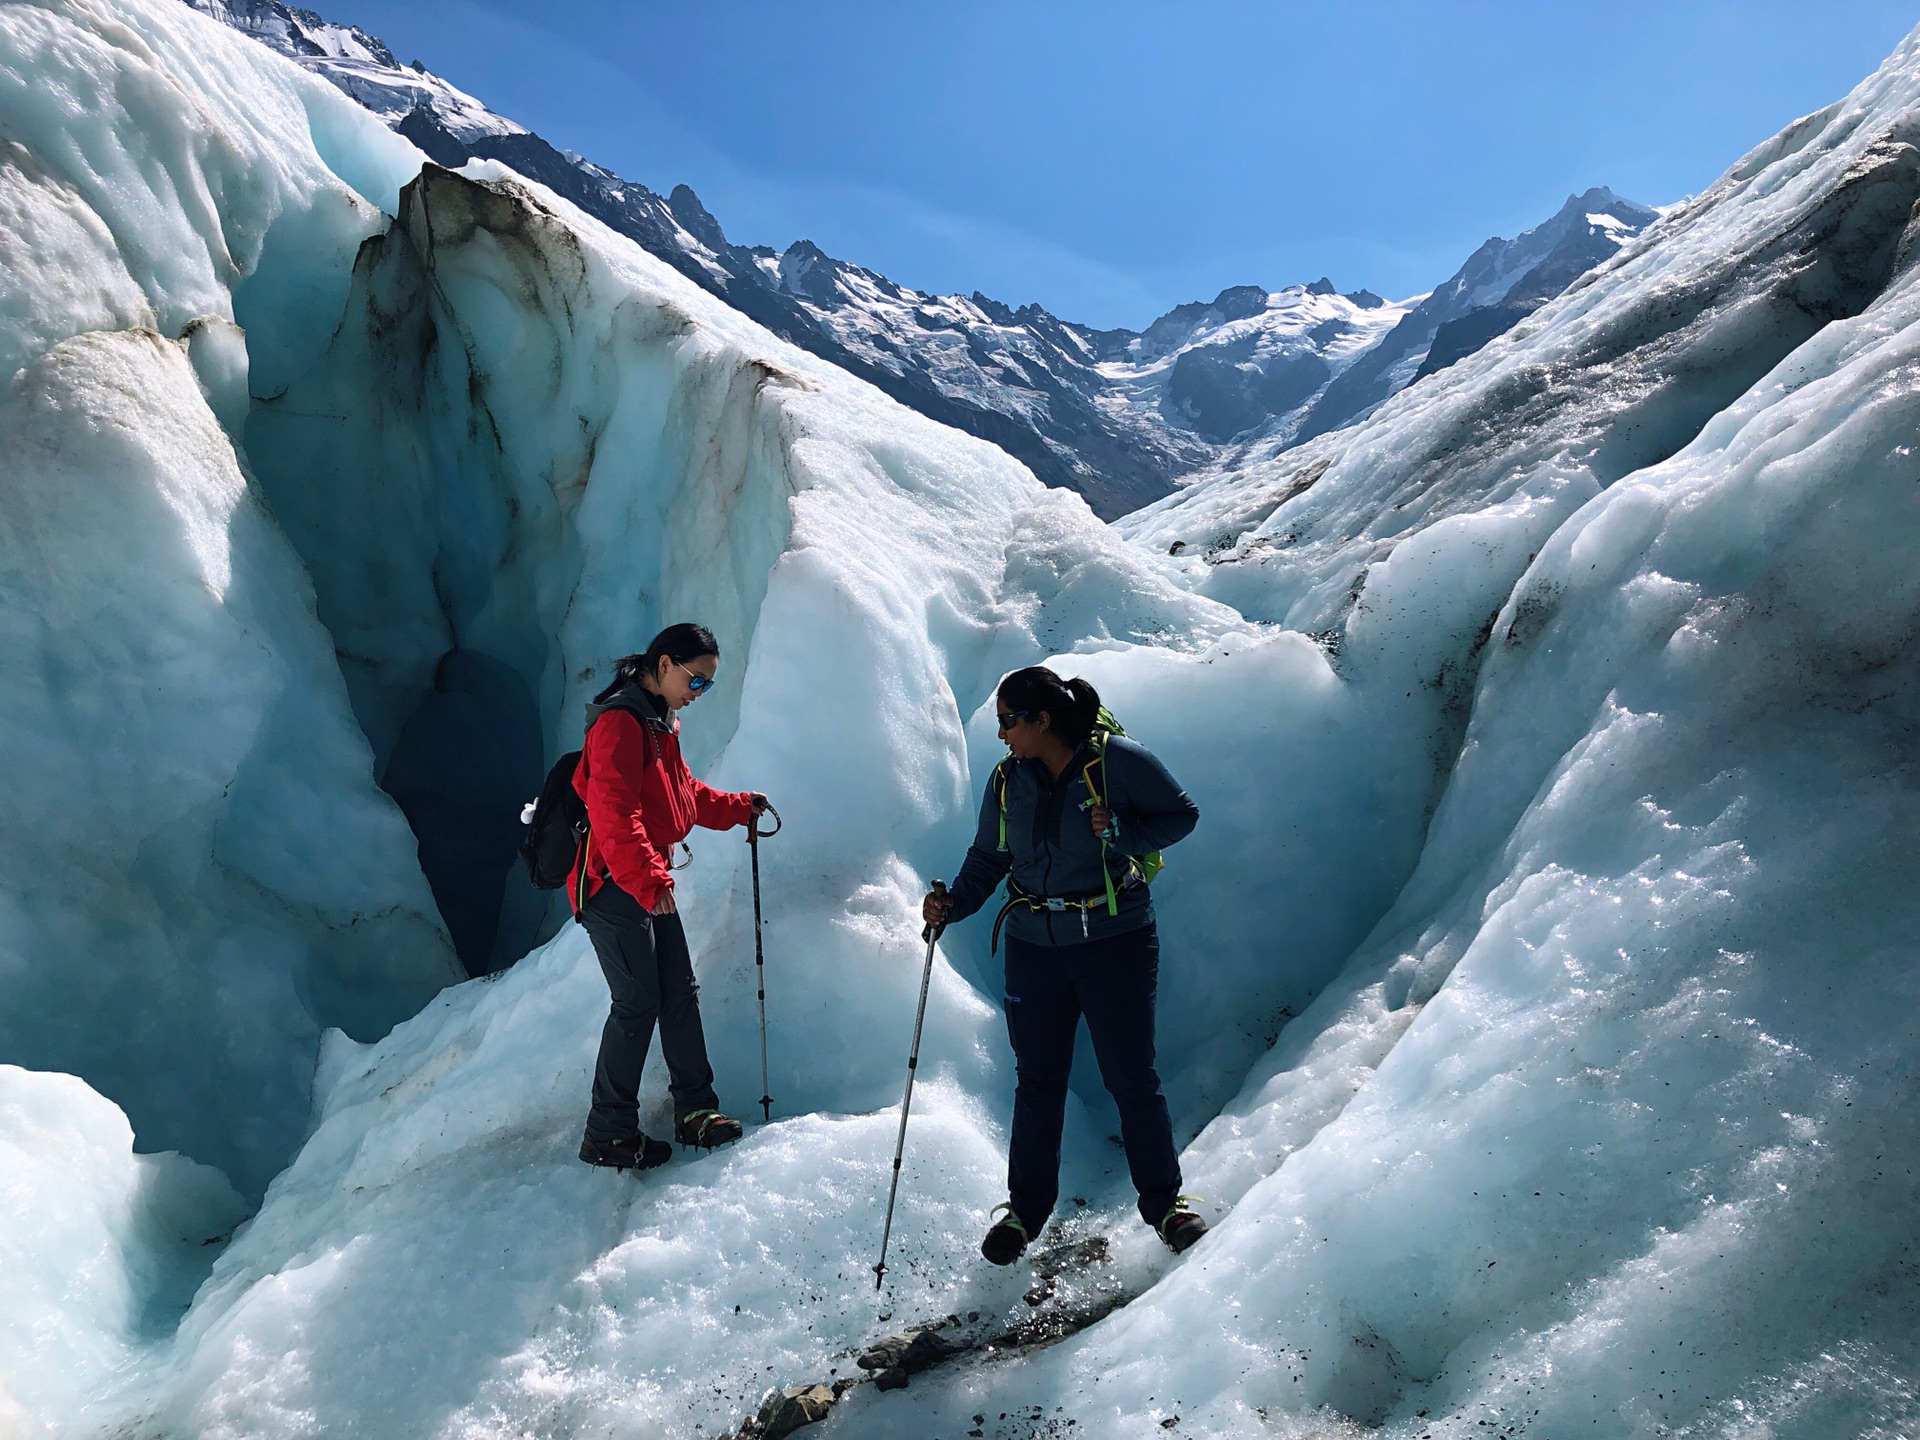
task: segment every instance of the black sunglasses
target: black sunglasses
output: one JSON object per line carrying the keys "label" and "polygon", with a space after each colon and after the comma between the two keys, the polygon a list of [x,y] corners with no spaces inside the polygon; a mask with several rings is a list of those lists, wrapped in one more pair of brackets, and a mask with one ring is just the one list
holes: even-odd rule
{"label": "black sunglasses", "polygon": [[1020,719],[1029,717],[1032,712],[1024,711],[996,712],[996,718],[999,729],[1003,731],[1011,728]]}

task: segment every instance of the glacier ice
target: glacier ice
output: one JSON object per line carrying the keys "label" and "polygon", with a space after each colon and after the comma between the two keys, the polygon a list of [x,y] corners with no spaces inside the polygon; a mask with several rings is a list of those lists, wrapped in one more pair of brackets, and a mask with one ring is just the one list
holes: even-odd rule
{"label": "glacier ice", "polygon": [[458,975],[398,813],[372,786],[369,759],[296,558],[248,484],[196,376],[186,344],[141,330],[92,332],[62,342],[17,372],[0,408],[10,454],[0,504],[0,580],[10,600],[0,632],[0,665],[8,677],[0,737],[10,758],[9,823],[0,835],[0,884],[7,921],[0,933],[0,1044],[11,1061],[84,1075],[131,1114],[145,1143],[216,1163],[256,1196],[301,1138],[311,1066],[324,1026],[376,1036]]}
{"label": "glacier ice", "polygon": [[0,1233],[0,1431],[23,1438],[43,1433],[35,1415],[108,1423],[113,1380],[166,1343],[207,1269],[201,1257],[243,1218],[247,1208],[220,1172],[173,1153],[135,1155],[132,1130],[120,1110],[76,1078],[0,1065],[0,1194],[9,1223]]}
{"label": "glacier ice", "polygon": [[1029,1394],[1099,1384],[1093,1424],[1168,1406],[1166,1369],[1139,1359],[1164,1335],[1218,1358],[1180,1378],[1186,1422],[1230,1432],[1276,1392],[1390,1429],[1633,1433],[1683,1417],[1709,1434],[1907,1434],[1916,1361],[1911,1249],[1920,1135],[1911,1104],[1920,1027],[1910,1005],[1913,885],[1904,845],[1916,804],[1900,775],[1914,718],[1912,535],[1914,373],[1920,288],[1908,280],[1852,324],[1832,327],[1668,463],[1616,484],[1555,533],[1498,619],[1465,746],[1412,881],[1331,990],[1188,1152],[1191,1182],[1237,1204],[1211,1247],[1101,1330],[1047,1359]]}
{"label": "glacier ice", "polygon": [[[45,130],[8,162],[9,252],[35,256],[0,292],[17,365],[5,406],[8,737],[27,758],[1,895],[1,1082],[0,1336],[28,1338],[0,1367],[0,1424],[85,1436],[720,1434],[778,1385],[849,1377],[866,1341],[941,1316],[1015,1342],[836,1405],[821,1434],[1218,1434],[1897,1436],[1918,1423],[1914,784],[1919,281],[1902,237],[1919,183],[1920,37],[1845,100],[1765,147],[1487,349],[1407,389],[1355,429],[1221,475],[1113,530],[989,446],[926,421],[772,337],[556,197],[492,164],[422,169],[373,118],[314,98],[317,83],[165,0],[52,1],[0,11],[0,64],[23,76],[58,25],[73,67],[139,66],[73,142],[107,156],[167,104],[156,134],[219,135],[92,195],[57,176]],[[790,823],[762,852],[775,1123],[637,1181],[572,1162],[605,991],[581,931],[565,925],[514,967],[422,999],[448,955],[387,783],[420,816],[564,748],[607,663],[664,619],[694,614],[721,634],[723,683],[687,717],[687,752],[715,784],[769,790]],[[1162,1071],[1213,1234],[1177,1262],[1135,1223],[1098,1081],[1075,1084],[1052,1280],[980,1266],[973,1246],[999,1186],[1011,1079],[982,925],[950,931],[937,965],[887,1291],[870,1276],[919,965],[915,897],[962,852],[993,739],[984,703],[1004,670],[1043,657],[1087,676],[1196,795],[1204,822],[1163,876]],[[759,1078],[745,845],[713,836],[681,882],[722,1098],[742,1109]],[[115,239],[131,215],[202,249],[230,207],[245,263],[166,277]],[[30,833],[91,878],[84,905],[28,867]],[[248,1163],[216,1147],[245,1116],[281,1126]],[[153,1049],[118,1057],[79,1043],[104,1016]],[[113,762],[73,814],[76,756]],[[223,1247],[244,1191],[300,1144]],[[666,1118],[661,1077],[648,1076],[642,1123]]]}
{"label": "glacier ice", "polygon": [[[0,158],[0,249],[9,259],[0,294],[0,431],[8,441],[0,527],[0,662],[9,680],[0,718],[9,756],[9,818],[0,853],[0,1052],[16,1064],[78,1072],[130,1113],[144,1144],[219,1165],[256,1197],[301,1137],[321,1029],[339,1025],[370,1039],[459,975],[397,812],[371,785],[367,753],[298,560],[258,497],[234,448],[261,365],[291,363],[335,324],[352,255],[380,213],[321,160],[309,135],[358,112],[328,87],[261,62],[256,49],[173,7],[15,6],[0,14],[0,90],[9,140]],[[342,169],[383,196],[397,187],[396,142],[370,137]],[[233,321],[254,311],[279,317],[276,346],[247,341]],[[277,298],[257,283],[263,255],[298,259]]]}

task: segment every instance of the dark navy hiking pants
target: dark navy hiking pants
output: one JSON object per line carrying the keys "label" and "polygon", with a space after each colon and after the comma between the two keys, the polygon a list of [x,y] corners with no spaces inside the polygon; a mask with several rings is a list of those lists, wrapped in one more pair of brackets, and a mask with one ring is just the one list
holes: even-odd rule
{"label": "dark navy hiking pants", "polygon": [[653,1029],[658,1025],[677,1120],[695,1110],[717,1108],[688,945],[678,914],[651,915],[611,880],[606,880],[588,901],[581,915],[612,993],[610,1012],[604,1028],[595,1072],[587,1133],[599,1139],[627,1139],[639,1132],[637,1093]]}
{"label": "dark navy hiking pants", "polygon": [[1159,947],[1156,928],[1152,925],[1105,940],[1053,947],[1008,938],[1006,945],[1006,1011],[1017,1076],[1009,1162],[1009,1201],[1030,1233],[1037,1235],[1057,1201],[1062,1128],[1076,1031],[1084,1015],[1104,1084],[1118,1107],[1124,1147],[1143,1218],[1156,1226],[1174,1203],[1182,1182],[1168,1108],[1155,1067],[1154,1018]]}

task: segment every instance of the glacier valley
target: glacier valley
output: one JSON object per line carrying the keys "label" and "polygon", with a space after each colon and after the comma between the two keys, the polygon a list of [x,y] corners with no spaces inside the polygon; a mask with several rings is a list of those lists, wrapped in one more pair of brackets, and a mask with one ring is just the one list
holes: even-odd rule
{"label": "glacier valley", "polygon": [[730,242],[719,222],[684,183],[664,195],[551,144],[413,61],[403,65],[379,38],[279,0],[183,0],[334,84],[447,169],[490,158],[553,190],[778,335],[868,381],[920,413],[998,444],[1044,481],[1083,493],[1096,513],[1111,519],[1166,495],[1191,476],[1347,424],[1417,377],[1471,352],[1524,317],[1641,231],[1657,213],[1598,187],[1569,198],[1557,215],[1510,241],[1494,236],[1432,293],[1395,305],[1365,290],[1341,296],[1328,279],[1271,292],[1259,285],[1230,285],[1209,302],[1180,304],[1138,332],[1078,325],[1031,303],[1016,308],[979,293],[930,295],[828,254],[804,238],[781,249]]}
{"label": "glacier valley", "polygon": [[[833,1386],[820,1437],[1708,1437],[1791,1440],[1920,1435],[1920,650],[1920,32],[1849,95],[1764,143],[1486,345],[1404,384],[1356,424],[1245,452],[1113,525],[1006,454],[793,345],[498,157],[441,165],[324,80],[178,0],[17,0],[0,6],[0,712],[11,806],[0,839],[0,1436],[121,1439],[738,1435],[770,1390]],[[993,1271],[975,1249],[1002,1182],[1013,1072],[983,923],[940,941],[886,1286],[872,1277],[920,968],[918,895],[960,859],[997,746],[989,697],[1003,672],[1043,660],[1084,676],[1187,785],[1203,816],[1162,877],[1161,1058],[1184,1168],[1213,1232],[1175,1259],[1135,1220],[1110,1101],[1079,1057],[1058,1216],[1028,1264]],[[718,634],[723,682],[686,720],[695,772],[773,796],[787,827],[761,848],[773,1118],[732,1147],[631,1177],[573,1159],[607,992],[585,936],[515,876],[486,868],[617,657],[681,617]],[[745,1113],[759,1077],[747,846],[698,832],[682,892],[723,1104]],[[855,1360],[883,1336],[936,1325],[952,1356],[883,1392]],[[664,1077],[648,1072],[641,1123],[666,1128]]]}

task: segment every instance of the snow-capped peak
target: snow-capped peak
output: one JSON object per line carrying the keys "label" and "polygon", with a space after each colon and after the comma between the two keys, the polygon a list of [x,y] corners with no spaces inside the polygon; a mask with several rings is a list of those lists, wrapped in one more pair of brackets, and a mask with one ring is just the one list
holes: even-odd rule
{"label": "snow-capped peak", "polygon": [[483,135],[528,134],[525,128],[491,111],[482,102],[429,71],[420,61],[403,66],[381,40],[356,27],[332,23],[310,10],[289,6],[281,0],[184,0],[188,5],[245,33],[327,79],[396,128],[408,114],[430,110],[450,133],[467,142]]}

